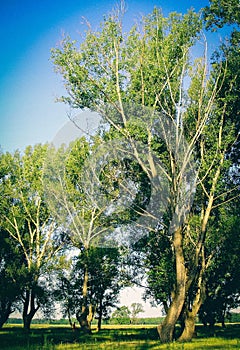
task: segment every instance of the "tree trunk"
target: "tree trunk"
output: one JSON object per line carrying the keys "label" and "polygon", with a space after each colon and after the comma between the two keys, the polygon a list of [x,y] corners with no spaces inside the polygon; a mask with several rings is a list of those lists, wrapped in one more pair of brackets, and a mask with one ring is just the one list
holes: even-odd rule
{"label": "tree trunk", "polygon": [[221,313],[221,318],[220,319],[222,327],[222,328],[226,328],[225,321],[226,310],[226,306],[225,306]]}
{"label": "tree trunk", "polygon": [[88,310],[87,320],[90,327],[90,331],[91,329],[91,324],[95,313],[95,309],[96,309],[94,305],[92,304],[90,304]]}
{"label": "tree trunk", "polygon": [[184,323],[184,327],[183,331],[181,335],[178,339],[178,341],[182,342],[191,341],[195,333],[195,325],[196,317],[195,313],[190,312],[188,311],[186,315],[185,321]]}
{"label": "tree trunk", "polygon": [[1,304],[0,321],[0,329],[2,328],[5,323],[8,319],[10,314],[13,312],[11,307],[12,305],[12,303],[8,302],[6,305],[3,301]]}
{"label": "tree trunk", "polygon": [[81,309],[81,311],[77,313],[76,317],[79,323],[80,327],[81,330],[87,333],[91,333],[91,322],[92,320],[91,315],[91,311],[89,307],[88,306],[88,270],[87,266],[85,266],[84,275],[83,285],[82,289],[83,303]]}
{"label": "tree trunk", "polygon": [[67,314],[69,322],[71,328],[73,328],[73,325],[71,317],[70,309],[71,308],[67,307]]}
{"label": "tree trunk", "polygon": [[102,330],[101,329],[102,321],[102,315],[103,311],[102,308],[103,310],[102,303],[102,299],[100,299],[99,306],[99,310],[98,325],[98,331]]}
{"label": "tree trunk", "polygon": [[202,268],[199,274],[198,279],[197,291],[193,302],[191,310],[186,309],[184,320],[184,328],[182,333],[178,340],[182,342],[191,341],[195,333],[195,325],[196,317],[205,298],[206,292],[205,288],[205,284],[203,280],[203,275],[205,263],[203,259],[202,264]]}
{"label": "tree trunk", "polygon": [[171,304],[168,310],[167,315],[162,323],[157,328],[161,341],[164,343],[172,342],[173,340],[174,332],[176,323],[178,320],[182,310],[184,303],[185,299],[186,287],[186,271],[183,251],[182,242],[183,241],[182,236],[182,228],[181,227],[176,230],[173,242],[175,251],[176,261],[176,282],[175,289],[173,295]]}
{"label": "tree trunk", "polygon": [[34,290],[27,290],[26,293],[24,301],[23,310],[23,315],[22,313],[24,328],[27,332],[28,331],[30,330],[31,322],[34,316],[38,310],[39,308],[39,304],[36,308],[35,305],[35,301],[36,297],[34,292],[32,291]]}

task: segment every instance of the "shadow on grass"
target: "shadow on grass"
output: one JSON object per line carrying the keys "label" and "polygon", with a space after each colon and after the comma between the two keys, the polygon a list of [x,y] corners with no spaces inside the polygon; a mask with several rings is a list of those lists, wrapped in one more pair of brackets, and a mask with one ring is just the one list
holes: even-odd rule
{"label": "shadow on grass", "polygon": [[235,338],[240,339],[240,323],[235,323],[237,324],[227,324],[225,328],[221,327],[222,326],[217,325],[212,328],[199,325],[196,326],[197,336],[199,338],[215,337],[229,339],[233,339]]}
{"label": "shadow on grass", "polygon": [[119,329],[105,329],[99,332],[92,331],[94,332],[91,334],[86,334],[82,333],[78,330],[73,331],[72,329],[66,328],[51,327],[47,328],[34,328],[27,334],[22,328],[16,327],[5,327],[0,332],[0,349],[10,349],[17,346],[21,347],[25,347],[25,349],[36,346],[40,347],[49,344],[55,345],[59,344],[80,343],[84,344],[95,343],[102,343],[111,341],[114,342],[124,342],[148,340],[158,340],[158,335],[155,328],[149,328],[131,329],[127,328]]}
{"label": "shadow on grass", "polygon": [[[63,344],[79,344],[83,346],[93,344],[95,346],[110,342],[114,343],[114,344],[131,342],[138,343],[137,349],[141,350],[150,349],[156,347],[155,341],[159,340],[158,334],[156,328],[143,328],[128,328],[104,329],[99,332],[93,331],[93,334],[84,334],[77,330],[73,331],[72,329],[60,327],[34,328],[27,334],[22,328],[16,327],[5,327],[0,332],[0,349],[12,349],[16,348],[28,349],[32,348],[37,349],[50,348],[46,345],[54,347],[54,345]],[[231,324],[224,328],[217,326],[211,329],[200,326],[196,326],[197,336],[197,340],[205,339],[211,337],[229,339],[240,339],[240,324]],[[218,349],[218,345],[209,343],[205,349]],[[153,341],[155,345],[148,344]]]}
{"label": "shadow on grass", "polygon": [[10,349],[16,347],[25,347],[25,349],[36,346],[36,347],[43,346],[48,343],[54,344],[65,343],[72,343],[77,341],[78,339],[77,335],[70,329],[66,328],[48,328],[36,329],[34,328],[28,332],[24,331],[22,328],[16,327],[4,327],[0,332],[0,349],[4,349],[6,348]]}

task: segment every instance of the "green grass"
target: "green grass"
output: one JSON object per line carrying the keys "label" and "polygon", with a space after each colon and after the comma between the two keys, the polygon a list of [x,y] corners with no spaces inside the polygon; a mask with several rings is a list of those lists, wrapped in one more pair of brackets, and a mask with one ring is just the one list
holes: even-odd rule
{"label": "green grass", "polygon": [[197,326],[197,338],[193,338],[192,342],[182,344],[177,342],[170,344],[161,345],[157,334],[156,327],[152,326],[142,326],[138,325],[132,326],[105,326],[101,332],[98,332],[94,329],[91,335],[81,334],[78,330],[74,331],[65,326],[49,325],[33,325],[31,331],[27,334],[21,327],[6,325],[0,332],[0,350],[7,350],[68,350],[103,349],[110,350],[119,349],[117,350],[136,349],[142,350],[146,349],[155,350],[160,349],[187,350],[193,349],[197,350],[240,349],[240,324],[230,324],[224,329],[217,325],[212,332],[202,326]]}

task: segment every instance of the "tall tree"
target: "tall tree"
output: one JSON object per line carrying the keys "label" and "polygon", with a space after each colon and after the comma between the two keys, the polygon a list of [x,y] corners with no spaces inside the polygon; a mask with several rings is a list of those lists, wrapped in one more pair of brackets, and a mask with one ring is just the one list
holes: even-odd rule
{"label": "tall tree", "polygon": [[[236,116],[229,120],[228,112],[230,105],[226,94],[235,90],[235,76],[228,79],[228,92],[222,90],[229,71],[226,63],[228,59],[217,65],[209,77],[207,68],[206,53],[192,66],[190,60],[190,48],[195,42],[201,27],[199,16],[191,11],[184,15],[173,13],[168,18],[164,18],[160,10],[156,9],[149,15],[144,17],[139,27],[135,26],[130,30],[129,35],[123,33],[122,12],[118,11],[105,18],[100,30],[94,33],[90,28],[84,41],[78,49],[70,39],[66,37],[61,48],[53,50],[53,60],[57,68],[64,77],[69,96],[62,99],[72,106],[80,108],[87,107],[100,112],[109,125],[125,138],[126,142],[122,144],[119,137],[116,147],[138,163],[151,184],[151,197],[156,192],[154,211],[135,209],[137,215],[148,219],[154,217],[155,224],[147,227],[157,235],[161,230],[169,239],[173,256],[174,279],[171,286],[170,297],[166,318],[158,329],[162,342],[172,341],[176,322],[184,312],[184,327],[180,340],[191,339],[194,331],[195,317],[205,297],[205,273],[211,262],[212,253],[206,251],[205,246],[207,240],[211,240],[212,231],[210,227],[215,208],[225,201],[230,201],[236,194],[236,186],[229,191],[225,178],[230,183],[232,178],[228,176],[233,164],[227,157],[237,144],[238,134],[238,126]],[[190,80],[189,89],[185,88],[184,79],[187,75]],[[192,206],[192,195],[196,184],[196,200]],[[140,233],[142,228],[135,219],[135,229]],[[139,138],[138,128],[145,130],[143,137]],[[196,169],[193,164],[193,153],[196,160]],[[166,217],[162,216],[164,205],[166,210]]]}
{"label": "tall tree", "polygon": [[[110,271],[116,272],[116,262],[118,259],[118,253],[109,250],[108,254],[104,249],[111,246],[111,236],[114,226],[107,213],[109,208],[109,202],[105,199],[108,193],[99,193],[100,198],[96,199],[95,192],[95,168],[92,172],[92,165],[88,158],[99,146],[102,140],[98,135],[92,142],[87,141],[84,137],[73,142],[68,148],[62,147],[57,150],[51,148],[45,169],[45,190],[52,213],[59,225],[63,227],[73,245],[80,250],[78,267],[80,272],[77,273],[77,267],[74,268],[75,273],[84,278],[79,277],[75,283],[75,300],[82,300],[79,304],[82,307],[76,311],[78,320],[82,330],[89,332],[91,331],[91,324],[96,308],[99,315],[99,328],[103,314],[107,308],[107,302],[110,307],[110,301],[106,294],[109,288],[111,297],[114,297],[118,290],[117,284],[114,284]],[[117,193],[114,193],[112,200],[117,197]],[[106,178],[105,174],[103,171],[101,177]],[[93,267],[92,259],[97,265]],[[99,271],[99,276],[96,275],[95,271]],[[92,280],[99,278],[99,282]],[[103,248],[98,250],[97,247]]]}
{"label": "tall tree", "polygon": [[60,240],[54,240],[56,226],[52,219],[43,197],[43,184],[42,179],[43,171],[43,167],[47,146],[37,145],[34,147],[27,147],[23,155],[16,151],[13,155],[8,153],[4,154],[2,159],[6,165],[6,171],[1,180],[0,188],[3,194],[1,206],[1,225],[8,234],[22,258],[23,263],[25,268],[23,277],[25,285],[22,291],[22,314],[25,329],[29,330],[32,319],[40,307],[44,307],[47,302],[47,292],[45,287],[47,268],[61,245]]}

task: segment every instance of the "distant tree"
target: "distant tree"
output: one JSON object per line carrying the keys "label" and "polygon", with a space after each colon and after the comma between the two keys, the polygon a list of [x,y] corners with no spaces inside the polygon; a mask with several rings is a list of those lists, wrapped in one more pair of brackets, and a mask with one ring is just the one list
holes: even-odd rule
{"label": "distant tree", "polygon": [[137,323],[137,318],[138,314],[144,312],[144,311],[143,307],[141,303],[132,303],[131,306],[131,321],[133,324]]}
{"label": "distant tree", "polygon": [[131,312],[127,306],[122,306],[118,308],[112,313],[112,314],[111,318],[116,320],[118,324],[129,324],[130,322]]}
{"label": "distant tree", "polygon": [[109,248],[91,247],[87,250],[82,249],[78,256],[73,259],[69,272],[66,270],[64,274],[61,270],[58,279],[58,288],[56,292],[57,297],[60,301],[65,315],[67,315],[71,323],[71,315],[75,315],[81,326],[82,306],[85,301],[82,292],[82,288],[84,277],[84,271],[87,265],[88,270],[87,297],[87,313],[86,317],[90,325],[95,316],[98,320],[98,330],[101,330],[102,320],[109,318],[111,309],[115,306],[118,301],[118,294],[123,284],[122,281],[120,266],[121,257],[117,248]]}
{"label": "distant tree", "polygon": [[113,307],[115,307],[117,303],[120,290],[123,286],[124,283],[123,278],[121,271],[121,263],[122,259],[120,250],[116,248],[104,248],[98,247],[90,250],[89,263],[89,271],[90,275],[89,282],[89,287],[91,295],[91,299],[95,302],[96,308],[96,316],[95,316],[98,320],[98,330],[101,330],[102,320],[110,318],[110,313]]}
{"label": "distant tree", "polygon": [[[101,214],[105,208],[101,209],[95,206],[95,202],[92,201],[91,193],[84,193],[82,179],[84,170],[84,164],[90,152],[90,145],[84,137],[72,143],[68,148],[63,146],[57,150],[52,147],[48,155],[45,171],[45,191],[51,211],[57,223],[63,227],[69,238],[74,246],[81,250],[82,256],[87,256],[93,240],[98,238],[98,231],[102,232],[106,229],[101,221]],[[64,276],[62,278],[62,283],[64,283],[66,294],[75,295],[74,300],[81,298],[81,312],[78,308],[78,320],[83,331],[90,332],[92,319],[94,314],[91,310],[93,305],[89,305],[89,299],[88,286],[89,282],[88,259],[82,259],[84,266],[81,272],[81,278],[79,279],[74,276],[78,283],[82,283],[81,287],[74,286],[74,292],[71,291],[72,283],[70,286]],[[66,312],[69,314],[71,308],[69,304],[64,306],[70,309]],[[67,298],[68,301],[71,305],[71,300]],[[70,276],[71,283],[74,282]]]}
{"label": "distant tree", "polygon": [[65,261],[61,268],[56,271],[56,283],[53,294],[56,301],[60,303],[61,312],[64,318],[67,317],[69,323],[72,328],[73,326],[73,321],[72,321],[75,311],[76,291],[74,287],[74,283],[76,279],[71,273],[73,268],[73,264],[69,261]]}

